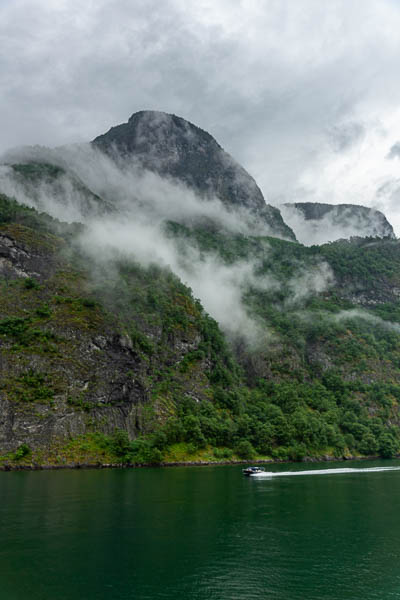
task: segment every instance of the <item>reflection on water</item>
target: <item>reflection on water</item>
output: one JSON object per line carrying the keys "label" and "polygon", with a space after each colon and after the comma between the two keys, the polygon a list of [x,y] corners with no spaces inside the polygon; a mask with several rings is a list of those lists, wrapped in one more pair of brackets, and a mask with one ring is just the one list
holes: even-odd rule
{"label": "reflection on water", "polygon": [[[343,469],[334,464],[328,470],[316,465],[305,471],[304,465],[272,466],[272,477],[244,478],[239,467],[0,473],[0,599],[27,600],[180,599],[272,599],[296,600],[381,599],[400,598],[400,559],[399,525],[400,463],[395,461],[359,463]],[[295,473],[305,477],[290,477]]]}

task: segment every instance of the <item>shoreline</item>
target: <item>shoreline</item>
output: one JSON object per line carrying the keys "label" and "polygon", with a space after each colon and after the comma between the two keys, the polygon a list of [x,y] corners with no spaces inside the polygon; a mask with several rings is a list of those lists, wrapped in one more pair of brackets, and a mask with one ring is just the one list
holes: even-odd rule
{"label": "shoreline", "polygon": [[[23,471],[69,470],[108,469],[135,469],[139,468],[192,467],[222,466],[252,464],[258,465],[265,464],[289,464],[308,463],[331,462],[344,462],[356,460],[386,460],[378,455],[368,456],[345,456],[340,458],[327,456],[319,457],[307,457],[301,461],[265,459],[258,459],[251,461],[241,460],[211,461],[184,461],[155,464],[115,463],[72,463],[56,465],[48,464],[6,464],[0,465],[0,472]],[[393,459],[400,458],[397,454]]]}

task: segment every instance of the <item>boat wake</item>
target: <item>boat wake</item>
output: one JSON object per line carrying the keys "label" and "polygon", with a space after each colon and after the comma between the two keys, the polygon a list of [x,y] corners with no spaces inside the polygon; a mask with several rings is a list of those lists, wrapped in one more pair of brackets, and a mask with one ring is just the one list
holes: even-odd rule
{"label": "boat wake", "polygon": [[400,470],[400,466],[398,467],[382,467],[360,468],[341,468],[319,469],[300,471],[292,471],[272,472],[264,471],[252,474],[251,478],[266,478],[288,476],[322,475],[328,475],[352,473],[367,473],[389,471],[396,471]]}

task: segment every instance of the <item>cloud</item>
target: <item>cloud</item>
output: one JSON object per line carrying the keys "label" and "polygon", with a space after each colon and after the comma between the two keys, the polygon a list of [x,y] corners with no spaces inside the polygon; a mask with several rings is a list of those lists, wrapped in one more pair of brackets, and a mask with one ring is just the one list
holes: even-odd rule
{"label": "cloud", "polygon": [[386,158],[390,159],[399,158],[400,158],[400,142],[398,141],[394,144],[393,144]]}
{"label": "cloud", "polygon": [[372,332],[374,327],[386,330],[388,332],[392,332],[400,334],[400,324],[385,320],[365,310],[357,308],[355,309],[341,310],[340,312],[336,313],[321,311],[318,314],[306,311],[300,311],[296,312],[296,317],[300,320],[309,324],[314,323],[317,317],[322,325],[324,322],[343,323],[345,324],[358,319],[367,322]]}
{"label": "cloud", "polygon": [[285,304],[289,307],[312,296],[327,291],[334,284],[335,280],[333,272],[328,263],[322,261],[316,265],[307,267],[300,264],[296,275],[289,280],[288,287],[290,294]]}
{"label": "cloud", "polygon": [[400,84],[398,77],[400,5],[392,0],[371,0],[364,2],[304,0],[295,3],[288,0],[199,0],[193,3],[180,0],[127,0],[80,3],[75,0],[22,0],[0,4],[0,103],[1,151],[11,146],[29,143],[52,145],[89,140],[141,109],[157,109],[181,115],[209,131],[256,178],[269,202],[292,201],[300,193],[324,201],[373,204],[377,187],[387,175],[396,176],[384,157],[400,136]]}
{"label": "cloud", "polygon": [[316,162],[305,167],[297,182],[299,187],[293,192],[291,202],[315,202],[337,204],[357,204],[377,209],[383,212],[393,226],[398,236],[400,232],[400,212],[387,195],[381,192],[384,185],[399,178],[399,169],[398,162],[393,160],[387,160],[388,150],[398,138],[398,132],[400,128],[400,110],[393,111],[389,114],[383,113],[380,118],[366,124],[364,134],[343,153],[332,153],[329,145],[321,149],[321,156]]}
{"label": "cloud", "polygon": [[[248,235],[266,235],[265,225],[255,222],[246,209],[231,212],[216,198],[200,197],[191,189],[175,180],[145,170],[130,159],[116,161],[90,144],[79,144],[52,149],[36,146],[8,152],[4,158],[9,164],[0,165],[0,191],[14,197],[21,202],[45,211],[58,218],[69,221],[80,221],[86,225],[77,243],[81,254],[88,257],[87,266],[95,281],[106,265],[107,277],[113,277],[115,262],[122,258],[136,261],[145,267],[156,264],[173,272],[192,289],[194,296],[199,298],[206,310],[229,336],[242,339],[255,349],[270,344],[274,336],[266,326],[250,309],[252,292],[257,291],[273,293],[281,291],[281,282],[271,273],[265,272],[259,259],[240,259],[235,262],[225,262],[216,250],[202,250],[190,239],[178,240],[170,235],[165,221],[177,221],[190,226],[205,220],[215,228],[228,232]],[[288,297],[281,310],[291,310],[312,295],[319,294],[329,289],[334,282],[333,274],[328,264],[321,262],[309,268],[300,263],[296,264],[296,275],[287,282]],[[24,182],[10,165],[14,163],[48,163],[64,169],[54,181],[48,178],[41,182]],[[263,239],[263,262],[269,251],[269,243]]]}
{"label": "cloud", "polygon": [[[222,227],[234,232],[250,235],[270,235],[272,232],[267,223],[259,219],[244,206],[233,205],[231,209],[210,194],[201,199],[193,189],[187,186],[182,182],[167,176],[162,177],[143,168],[140,162],[128,157],[111,158],[90,144],[76,144],[52,149],[40,146],[24,147],[6,152],[2,158],[4,164],[0,166],[0,191],[10,196],[14,196],[18,201],[48,212],[58,218],[68,221],[78,220],[84,222],[98,212],[92,202],[85,200],[81,187],[72,184],[77,182],[106,201],[106,205],[114,207],[120,212],[132,213],[138,209],[152,218],[154,222],[169,220],[183,221],[192,224],[197,220],[204,218],[211,219],[215,226]],[[31,184],[22,183],[9,165],[27,162],[48,163],[65,169],[67,174],[53,181],[45,181],[38,186],[36,180]],[[169,157],[164,158],[169,164]],[[171,145],[172,156],[174,149]]]}
{"label": "cloud", "polygon": [[256,346],[267,343],[272,337],[268,329],[250,315],[243,299],[245,293],[249,286],[263,289],[267,288],[276,289],[278,283],[271,278],[266,277],[261,280],[255,276],[256,264],[251,261],[242,261],[229,265],[225,263],[214,253],[202,254],[195,246],[186,245],[184,253],[172,239],[165,236],[161,227],[140,217],[133,221],[116,219],[91,222],[80,241],[84,252],[90,256],[95,264],[108,262],[111,266],[114,260],[121,258],[133,259],[145,267],[155,264],[171,269],[192,290],[194,297],[199,298],[206,311],[215,319],[228,336],[240,337],[246,340],[248,344]]}
{"label": "cloud", "polygon": [[352,309],[348,310],[344,310],[337,314],[332,317],[336,322],[346,321],[357,318],[362,319],[367,321],[373,325],[378,326],[389,331],[400,333],[400,325],[396,323],[382,319],[365,311],[358,309]]}
{"label": "cloud", "polygon": [[272,337],[268,329],[250,315],[243,299],[246,291],[250,288],[276,290],[280,285],[273,277],[265,276],[261,279],[256,275],[257,265],[254,261],[240,261],[228,265],[214,252],[203,253],[186,241],[184,248],[171,237],[166,236],[161,223],[148,218],[145,212],[136,213],[122,217],[96,220],[90,222],[80,240],[83,251],[90,256],[94,264],[112,263],[121,258],[135,260],[145,267],[156,264],[169,269],[180,277],[183,282],[191,288],[195,297],[200,299],[206,311],[217,320],[222,329],[230,336],[243,338],[252,346],[268,343]]}
{"label": "cloud", "polygon": [[365,126],[361,123],[353,122],[349,122],[338,125],[335,125],[328,133],[334,151],[339,153],[348,149],[362,138],[365,132]]}
{"label": "cloud", "polygon": [[[108,271],[113,269],[113,262],[121,257],[136,261],[145,267],[155,264],[173,271],[192,289],[194,296],[200,298],[205,308],[229,336],[239,336],[252,345],[266,344],[271,338],[269,331],[250,315],[243,299],[249,288],[272,291],[279,288],[279,282],[270,275],[256,276],[259,266],[255,260],[241,260],[231,264],[225,263],[216,251],[201,252],[194,243],[186,240],[184,246],[166,232],[165,223],[171,220],[192,225],[207,218],[216,227],[232,232],[245,234],[266,233],[265,226],[253,222],[248,212],[242,210],[231,212],[217,199],[199,197],[185,185],[140,168],[130,161],[115,161],[88,143],[52,149],[37,147],[28,147],[8,153],[6,158],[10,163],[28,161],[48,162],[66,169],[66,173],[54,181],[24,185],[9,165],[0,166],[0,191],[14,197],[19,201],[47,212],[53,216],[69,221],[85,222],[86,227],[78,242],[81,252],[91,259],[88,265],[95,279],[101,266],[107,265]],[[78,180],[82,186],[98,195],[112,209],[101,214],[92,197],[90,206],[81,188],[71,184]],[[263,250],[269,251],[266,242]]]}

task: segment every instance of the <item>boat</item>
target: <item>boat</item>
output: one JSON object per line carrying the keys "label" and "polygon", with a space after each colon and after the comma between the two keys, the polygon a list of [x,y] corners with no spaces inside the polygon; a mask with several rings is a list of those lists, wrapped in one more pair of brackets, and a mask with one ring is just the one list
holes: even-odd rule
{"label": "boat", "polygon": [[257,466],[251,466],[243,469],[242,468],[242,473],[247,476],[249,476],[262,473],[264,472],[264,470]]}

